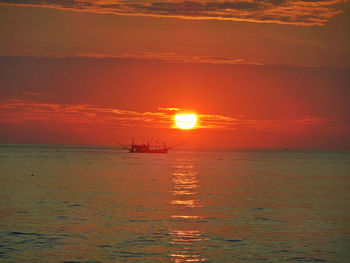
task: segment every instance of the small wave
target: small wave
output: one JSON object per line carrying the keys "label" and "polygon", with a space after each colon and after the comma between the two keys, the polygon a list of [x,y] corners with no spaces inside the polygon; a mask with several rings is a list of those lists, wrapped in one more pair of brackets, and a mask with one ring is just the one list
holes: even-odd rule
{"label": "small wave", "polygon": [[68,206],[73,207],[81,207],[81,205],[79,204],[71,204]]}
{"label": "small wave", "polygon": [[21,235],[34,236],[41,237],[44,235],[37,233],[31,233],[19,232],[15,231],[13,232],[9,232],[8,235],[13,235],[17,236]]}
{"label": "small wave", "polygon": [[275,254],[282,253],[289,253],[290,251],[285,249],[281,249],[283,250],[272,251],[272,253],[277,253]]}
{"label": "small wave", "polygon": [[255,219],[265,221],[273,220],[272,219],[260,217],[255,217]]}
{"label": "small wave", "polygon": [[147,253],[140,252],[124,251],[115,251],[115,253],[119,255],[121,257],[129,258],[130,257],[143,257],[147,256]]}
{"label": "small wave", "polygon": [[310,262],[328,262],[328,260],[318,258],[308,257],[310,258],[306,257],[294,257],[286,259],[288,261],[295,261]]}
{"label": "small wave", "polygon": [[281,220],[268,218],[262,217],[255,217],[256,220],[267,221],[277,222],[281,223],[286,222],[285,220]]}
{"label": "small wave", "polygon": [[239,242],[243,242],[243,240],[237,239],[229,239],[225,241],[233,243]]}
{"label": "small wave", "polygon": [[96,247],[103,248],[110,248],[113,246],[109,245],[99,245]]}

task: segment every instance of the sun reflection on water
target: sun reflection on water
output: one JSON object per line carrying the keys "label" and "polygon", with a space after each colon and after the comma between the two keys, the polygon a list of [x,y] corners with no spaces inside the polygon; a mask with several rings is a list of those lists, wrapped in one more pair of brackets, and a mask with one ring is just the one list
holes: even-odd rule
{"label": "sun reflection on water", "polygon": [[173,184],[172,195],[172,200],[169,201],[172,206],[172,214],[170,219],[174,221],[174,227],[169,232],[171,239],[170,244],[172,245],[173,249],[170,255],[171,260],[176,263],[187,262],[201,262],[207,260],[201,256],[200,251],[202,246],[201,242],[205,240],[201,232],[200,224],[199,220],[203,219],[200,209],[202,205],[198,197],[199,185],[197,167],[191,163],[185,160],[179,160],[179,162],[175,167],[172,179]]}

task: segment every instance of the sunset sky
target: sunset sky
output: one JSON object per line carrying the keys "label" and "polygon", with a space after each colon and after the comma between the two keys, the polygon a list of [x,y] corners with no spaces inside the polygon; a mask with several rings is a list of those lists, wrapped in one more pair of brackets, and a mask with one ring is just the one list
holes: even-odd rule
{"label": "sunset sky", "polygon": [[[350,148],[350,3],[345,0],[251,0],[229,1],[207,0],[200,1],[140,0],[51,0],[0,0],[0,143],[112,145],[131,142],[133,137],[141,142],[153,138],[173,144],[186,142],[186,147],[282,148]],[[174,126],[174,115],[183,111],[197,113],[198,123],[192,130],[180,130]]]}

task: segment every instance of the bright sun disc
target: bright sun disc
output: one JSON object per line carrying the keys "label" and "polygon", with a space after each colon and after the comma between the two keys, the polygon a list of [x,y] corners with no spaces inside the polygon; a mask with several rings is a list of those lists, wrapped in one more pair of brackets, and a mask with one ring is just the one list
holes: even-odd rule
{"label": "bright sun disc", "polygon": [[175,115],[175,122],[178,127],[182,129],[190,129],[194,127],[197,121],[197,116],[194,114],[177,114],[179,115]]}

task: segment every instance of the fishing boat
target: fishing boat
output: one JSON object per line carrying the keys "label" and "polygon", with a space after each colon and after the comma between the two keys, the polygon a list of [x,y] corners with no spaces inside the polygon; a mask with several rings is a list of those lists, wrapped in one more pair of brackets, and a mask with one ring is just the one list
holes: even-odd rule
{"label": "fishing boat", "polygon": [[130,153],[166,153],[170,150],[169,149],[182,145],[184,143],[176,145],[168,147],[167,147],[165,143],[162,143],[164,144],[160,146],[159,144],[157,145],[151,145],[149,142],[141,144],[135,144],[134,140],[133,138],[130,148],[126,148],[128,149]]}

